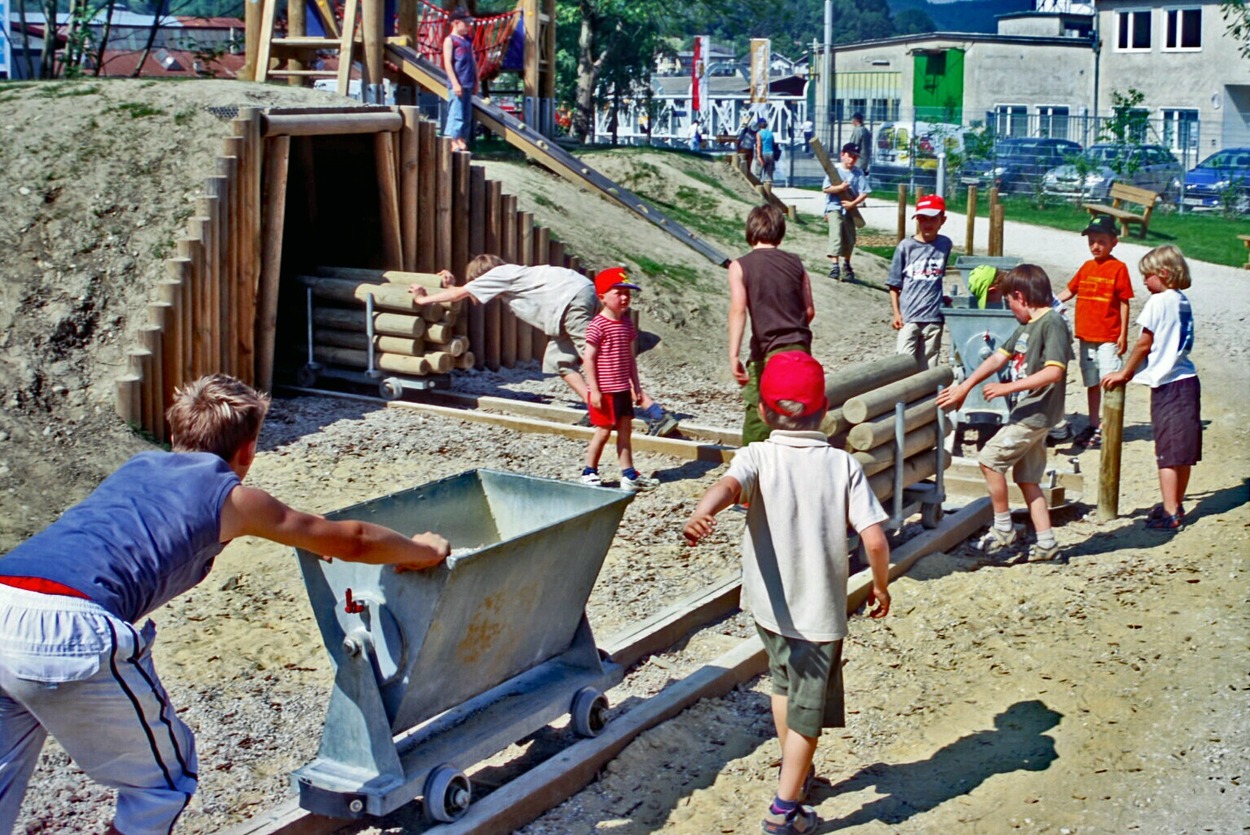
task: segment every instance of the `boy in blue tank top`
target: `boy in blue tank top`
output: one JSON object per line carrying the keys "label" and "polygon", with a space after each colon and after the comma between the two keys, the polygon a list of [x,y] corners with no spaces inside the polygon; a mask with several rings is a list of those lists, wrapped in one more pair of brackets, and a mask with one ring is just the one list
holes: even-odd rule
{"label": "boy in blue tank top", "polygon": [[224,546],[237,536],[256,536],[348,561],[395,565],[397,570],[420,570],[440,564],[450,552],[446,538],[427,532],[409,538],[382,526],[356,521],[334,522],[290,508],[261,490],[241,485],[255,458],[257,440],[269,399],[233,378],[218,373],[178,389],[168,415],[175,452],[144,452],[133,457],[59,520],[0,559],[0,834],[11,831],[45,737],[51,733],[79,767],[94,779],[119,791],[111,833],[168,833],[196,790],[197,764],[192,732],[178,717],[154,669],[151,651],[156,629],[151,620],[136,626],[152,611],[204,580]]}

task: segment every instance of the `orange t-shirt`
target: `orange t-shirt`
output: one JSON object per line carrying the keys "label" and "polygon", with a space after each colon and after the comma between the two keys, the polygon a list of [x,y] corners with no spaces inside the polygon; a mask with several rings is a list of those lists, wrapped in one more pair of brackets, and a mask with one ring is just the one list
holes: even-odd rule
{"label": "orange t-shirt", "polygon": [[1113,257],[1108,257],[1101,262],[1092,259],[1084,263],[1066,288],[1076,296],[1075,315],[1075,334],[1078,339],[1098,343],[1109,343],[1118,341],[1121,331],[1120,304],[1132,298],[1133,293],[1127,268],[1124,263]]}

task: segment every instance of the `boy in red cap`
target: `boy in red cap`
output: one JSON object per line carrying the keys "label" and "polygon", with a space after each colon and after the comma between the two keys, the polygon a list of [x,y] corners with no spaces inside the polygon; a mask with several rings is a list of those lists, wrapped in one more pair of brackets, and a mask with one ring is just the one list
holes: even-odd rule
{"label": "boy in red cap", "polygon": [[947,263],[952,249],[952,240],[938,232],[946,220],[944,199],[937,195],[926,195],[917,201],[914,216],[917,228],[915,235],[900,241],[896,248],[886,282],[890,295],[892,314],[891,326],[898,331],[897,353],[914,356],[917,362],[932,367],[938,363],[941,338],[944,319],[941,310]]}
{"label": "boy in red cap", "polygon": [[655,479],[641,475],[633,466],[631,441],[634,406],[644,403],[645,395],[640,384],[634,352],[637,330],[628,314],[633,292],[642,288],[630,282],[624,268],[614,267],[599,272],[594,283],[602,308],[587,326],[583,359],[588,390],[587,398],[591,424],[595,430],[588,447],[581,477],[582,483],[597,486],[602,483],[598,470],[599,459],[614,428],[617,436],[616,449],[621,472],[621,489],[633,491],[652,488],[658,484]]}
{"label": "boy in red cap", "polygon": [[760,382],[760,412],[773,431],[768,439],[738,449],[727,473],[703,495],[682,532],[692,546],[714,530],[716,514],[738,501],[748,504],[743,550],[742,604],[751,612],[769,658],[773,685],[772,710],[783,757],[777,792],[762,822],[765,833],[809,833],[820,824],[816,811],[802,804],[815,772],[811,763],[822,728],[845,726],[841,664],[842,640],[847,636],[848,526],[859,533],[871,566],[870,617],[882,618],[889,612],[889,547],[881,523],[888,518],[869,486],[862,468],[850,455],[831,446],[819,428],[827,410],[824,372],[819,362],[801,350],[774,354],[766,363]]}

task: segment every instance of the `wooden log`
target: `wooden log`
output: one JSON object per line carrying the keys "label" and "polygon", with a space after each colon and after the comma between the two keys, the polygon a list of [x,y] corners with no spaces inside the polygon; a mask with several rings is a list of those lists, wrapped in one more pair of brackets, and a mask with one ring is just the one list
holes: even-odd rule
{"label": "wooden log", "polygon": [[[841,436],[845,441],[845,435],[852,425],[846,418],[841,408],[828,411],[820,426],[820,431],[828,437],[832,438],[836,436]],[[840,447],[844,444],[834,444]]]}
{"label": "wooden log", "polygon": [[[533,265],[533,215],[529,212],[518,212],[517,217],[516,264]],[[517,353],[518,361],[527,361],[542,356],[533,352],[538,342],[533,333],[535,328],[527,323],[518,321],[517,326]]]}
{"label": "wooden log", "polygon": [[466,370],[474,368],[476,359],[472,351],[467,351],[456,358],[455,365],[455,369]]}
{"label": "wooden log", "polygon": [[380,270],[365,268],[330,266],[317,266],[309,269],[307,273],[314,276],[351,280],[363,283],[379,284],[384,283],[399,285],[405,288],[412,284],[418,284],[432,291],[442,289],[441,277],[435,273],[418,272],[399,270]]}
{"label": "wooden log", "polygon": [[[179,351],[178,314],[171,302],[161,300],[148,304],[148,315],[150,326],[154,328],[156,333],[156,355],[160,360],[160,406],[163,426],[165,424],[164,411],[173,401],[173,392],[179,381],[181,372]],[[162,440],[169,441],[167,425],[162,432]]]}
{"label": "wooden log", "polygon": [[1098,516],[1101,521],[1109,521],[1117,518],[1120,488],[1120,471],[1125,399],[1125,386],[1120,386],[1103,392],[1101,425],[1103,436],[1100,460],[1098,502]]}
{"label": "wooden log", "polygon": [[[903,482],[905,487],[915,484],[936,474],[936,449],[918,454],[905,460]],[[885,471],[869,477],[869,485],[880,502],[884,502],[893,496],[894,488],[894,476],[893,467]],[[945,466],[950,467],[951,456],[944,456]]]}
{"label": "wooden log", "polygon": [[463,278],[466,262],[456,263],[453,258],[452,237],[453,224],[452,215],[453,198],[452,157],[449,140],[444,139],[437,142],[437,173],[435,181],[435,199],[434,208],[436,221],[434,270],[447,269]]}
{"label": "wooden log", "polygon": [[191,372],[188,379],[196,378],[204,374],[207,352],[207,337],[203,311],[207,307],[203,290],[203,244],[196,236],[201,220],[193,218],[188,220],[188,237],[177,240],[176,247],[180,258],[187,262],[186,277],[186,292],[188,296],[188,313],[190,320],[189,336],[191,343]]}
{"label": "wooden log", "polygon": [[[893,411],[872,420],[855,425],[849,429],[846,442],[848,450],[868,450],[893,440],[895,435],[895,421]],[[904,414],[904,432],[910,432],[937,420],[936,395],[907,404]]]}
{"label": "wooden log", "polygon": [[[204,284],[207,295],[205,312],[208,342],[206,372],[218,372],[222,370],[221,359],[221,288],[219,251],[218,240],[221,230],[217,217],[218,197],[211,192],[197,198],[197,213],[204,219],[200,229],[200,235],[204,248]],[[214,178],[206,178],[206,189],[213,187]]]}
{"label": "wooden log", "polygon": [[449,326],[454,326],[457,317],[453,316],[446,305],[440,304],[421,305],[420,314],[427,324],[445,324]]}
{"label": "wooden log", "polygon": [[[416,357],[385,353],[374,353],[375,368],[385,371],[415,376],[425,376],[431,373],[431,365],[427,357]],[[368,355],[366,351],[324,346],[314,346],[314,357],[316,361],[348,368],[363,369],[368,368]]]}
{"label": "wooden log", "polygon": [[[888,442],[867,451],[859,451],[851,453],[864,469],[866,475],[874,475],[892,466],[895,460],[895,446],[893,442]],[[937,423],[931,423],[904,435],[904,460],[926,450],[935,449],[938,441]]]}
{"label": "wooden log", "polygon": [[244,179],[241,226],[238,232],[242,241],[241,264],[242,274],[240,280],[243,289],[239,314],[240,320],[241,378],[250,385],[255,384],[255,341],[258,286],[263,248],[261,237],[262,212],[261,208],[263,139],[261,135],[261,111],[256,108],[246,107],[240,109],[236,125],[244,140],[243,168],[241,174]]}
{"label": "wooden log", "polygon": [[458,363],[460,357],[467,353],[470,344],[468,338],[463,336],[455,336],[446,343],[446,351],[456,358]]}
{"label": "wooden log", "polygon": [[180,344],[179,350],[180,366],[177,379],[180,383],[192,380],[192,358],[193,346],[190,290],[188,276],[190,262],[188,258],[177,257],[166,260],[166,269],[167,277],[158,283],[160,298],[171,303],[178,312]]}
{"label": "wooden log", "polygon": [[910,356],[896,354],[880,359],[857,363],[826,373],[826,396],[830,410],[842,408],[846,401],[853,397],[900,380],[917,373],[924,368]]}
{"label": "wooden log", "polygon": [[439,171],[439,145],[436,124],[422,120],[417,126],[418,154],[417,190],[416,205],[421,208],[417,214],[416,269],[425,272],[433,272],[451,265],[441,265],[436,261],[437,247],[437,206],[438,190],[437,175]]}
{"label": "wooden log", "polygon": [[387,17],[385,0],[360,0],[362,40],[362,101],[367,104],[383,104],[383,87],[385,66],[384,55],[386,36]]}
{"label": "wooden log", "polygon": [[281,136],[311,136],[369,134],[399,131],[403,125],[403,116],[397,112],[379,112],[370,111],[361,113],[342,113],[266,114],[263,119],[262,129],[264,138],[275,138]]}
{"label": "wooden log", "polygon": [[452,328],[444,324],[427,324],[425,338],[427,342],[443,345],[449,343],[453,338],[457,336]]}
{"label": "wooden log", "polygon": [[[375,334],[411,338],[422,338],[426,331],[426,321],[419,316],[383,312],[374,314],[373,326]],[[318,307],[313,312],[314,324],[329,328],[365,332],[367,328],[366,312],[363,308],[349,309]]]}
{"label": "wooden log", "polygon": [[[500,326],[501,352],[500,362],[503,367],[514,368],[518,361],[528,361],[532,352],[531,342],[527,337],[524,346],[518,344],[518,320],[509,308],[502,311]],[[502,195],[500,206],[500,256],[510,263],[518,263],[517,244],[517,199],[515,195]]]}
{"label": "wooden log", "polygon": [[399,269],[404,264],[399,202],[399,180],[395,165],[395,148],[392,134],[384,132],[374,134],[375,167],[378,186],[380,223],[384,263],[388,268]]}
{"label": "wooden log", "polygon": [[265,161],[265,227],[262,239],[264,244],[258,295],[256,334],[256,383],[261,390],[267,391],[272,389],[275,339],[286,201],[287,179],[289,171],[290,136],[278,136],[269,141]]}
{"label": "wooden log", "polygon": [[150,305],[148,312],[150,320],[140,328],[140,340],[150,355],[150,365],[145,368],[145,372],[150,374],[150,386],[145,383],[144,395],[151,398],[151,421],[149,428],[154,437],[160,442],[168,442],[165,420],[165,410],[172,397],[166,398],[165,366],[166,362],[163,352],[164,335],[162,331],[164,310],[153,310]]}
{"label": "wooden log", "polygon": [[471,157],[468,152],[453,152],[451,156],[451,210],[449,216],[452,272],[461,277],[470,257],[470,222],[471,204],[470,199]]}
{"label": "wooden log", "polygon": [[[286,37],[291,38],[305,37],[307,33],[307,4],[301,2],[287,3],[287,26]],[[297,51],[286,59],[286,69],[297,73],[309,69],[302,57],[302,51]],[[300,86],[305,82],[300,75],[293,75],[287,78],[289,86]]]}
{"label": "wooden log", "polygon": [[299,280],[306,286],[312,288],[315,297],[340,302],[357,302],[364,303],[369,296],[373,296],[375,309],[391,310],[420,315],[424,306],[416,304],[405,286],[394,284],[379,284],[363,283],[350,279],[327,278],[316,276],[300,275]]}
{"label": "wooden log", "polygon": [[[325,328],[315,328],[313,337],[315,345],[348,348],[364,351],[368,351],[369,343],[368,334],[362,331],[340,330]],[[427,350],[423,339],[391,336],[374,336],[373,341],[375,351],[412,356],[423,356]]]}
{"label": "wooden log", "polygon": [[428,362],[431,369],[432,373],[448,373],[454,367],[455,359],[450,352],[443,351],[428,352],[423,356]]}
{"label": "wooden log", "polygon": [[[403,257],[401,268],[407,271],[417,271],[418,218],[421,214],[419,198],[419,143],[418,139],[419,109],[411,106],[400,106],[400,112],[403,124],[399,134],[399,216],[401,231],[400,235]],[[410,2],[406,5],[415,9],[415,2]]]}
{"label": "wooden log", "polygon": [[[139,380],[138,425],[143,431],[153,432],[155,403],[156,398],[153,393],[152,353],[145,347],[138,347],[127,352],[127,359],[130,370]],[[142,336],[139,343],[142,345]]]}
{"label": "wooden log", "polygon": [[854,423],[861,423],[891,410],[897,402],[909,403],[936,391],[938,386],[949,386],[953,379],[953,370],[948,366],[939,366],[849,399],[844,404],[843,411],[848,420]]}
{"label": "wooden log", "polygon": [[975,228],[978,187],[974,184],[968,186],[967,197],[965,243],[965,253],[970,256],[975,254]]}
{"label": "wooden log", "polygon": [[991,206],[990,234],[991,242],[989,255],[999,257],[1003,255],[1004,240],[1005,208],[1002,203],[996,203]]}
{"label": "wooden log", "polygon": [[115,409],[120,418],[132,429],[137,429],[141,428],[142,419],[141,378],[133,372],[129,372],[115,379],[116,392]]}
{"label": "wooden log", "polygon": [[231,137],[224,140],[225,156],[218,159],[218,171],[224,175],[225,190],[223,210],[224,223],[224,245],[227,252],[225,278],[229,286],[229,306],[226,314],[229,321],[227,353],[229,358],[229,373],[239,378],[242,350],[240,308],[244,289],[241,285],[242,267],[242,237],[239,233],[241,224],[242,212],[240,204],[242,188],[240,158],[243,146],[242,137]]}

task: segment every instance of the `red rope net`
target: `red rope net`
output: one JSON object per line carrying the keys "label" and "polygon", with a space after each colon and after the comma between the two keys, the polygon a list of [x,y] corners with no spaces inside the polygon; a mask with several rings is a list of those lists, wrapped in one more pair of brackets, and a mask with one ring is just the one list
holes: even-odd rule
{"label": "red rope net", "polygon": [[[519,8],[507,14],[474,18],[472,26],[472,36],[474,52],[480,79],[489,80],[498,75],[521,12]],[[421,57],[441,67],[442,63],[442,44],[449,31],[450,12],[427,0],[420,0],[416,47]]]}

